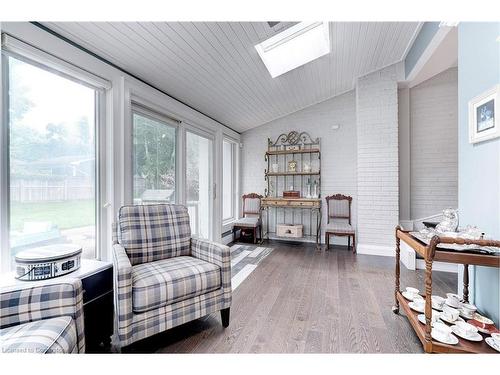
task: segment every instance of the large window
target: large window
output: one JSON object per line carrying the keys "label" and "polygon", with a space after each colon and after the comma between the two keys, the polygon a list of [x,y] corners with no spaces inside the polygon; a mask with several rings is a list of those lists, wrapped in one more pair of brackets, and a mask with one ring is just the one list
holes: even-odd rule
{"label": "large window", "polygon": [[223,161],[222,184],[223,196],[222,195],[223,215],[223,222],[227,222],[231,220],[235,219],[235,176],[236,172],[235,163],[235,143],[224,138],[223,143],[223,153],[222,157]]}
{"label": "large window", "polygon": [[8,117],[8,170],[9,240],[11,256],[22,250],[51,244],[70,243],[82,246],[84,258],[96,258],[98,198],[97,194],[96,141],[98,91],[92,88],[11,56],[6,56]]}
{"label": "large window", "polygon": [[136,106],[133,111],[133,198],[135,204],[172,203],[176,201],[175,191],[176,181],[176,127],[174,121]]}

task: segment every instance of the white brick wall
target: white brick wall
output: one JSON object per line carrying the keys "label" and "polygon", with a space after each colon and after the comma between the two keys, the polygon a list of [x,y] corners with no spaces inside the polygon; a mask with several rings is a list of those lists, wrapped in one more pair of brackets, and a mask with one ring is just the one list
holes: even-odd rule
{"label": "white brick wall", "polygon": [[435,214],[448,207],[458,208],[458,96],[458,73],[457,68],[452,68],[410,89],[410,103],[411,155],[410,160],[411,170],[410,209],[412,220]]}
{"label": "white brick wall", "polygon": [[358,79],[356,89],[357,105],[357,180],[358,210],[357,214],[358,234],[358,252],[363,253],[370,253],[382,255],[392,255],[394,242],[394,228],[398,224],[399,216],[398,157],[398,111],[397,80],[400,74],[400,69],[396,64]]}
{"label": "white brick wall", "polygon": [[[353,222],[356,226],[357,209],[356,176],[356,114],[355,91],[350,92],[312,106],[243,133],[241,138],[243,144],[241,161],[242,181],[242,194],[252,192],[263,193],[267,185],[264,179],[264,170],[267,166],[263,156],[267,148],[267,137],[275,139],[279,134],[288,132],[292,130],[307,131],[313,137],[320,137],[322,154],[322,182],[322,198],[333,193],[341,193],[353,196]],[[326,204],[323,200],[323,229],[326,222]],[[332,125],[340,125],[339,130],[331,130]],[[348,242],[344,239],[339,239],[341,243]]]}

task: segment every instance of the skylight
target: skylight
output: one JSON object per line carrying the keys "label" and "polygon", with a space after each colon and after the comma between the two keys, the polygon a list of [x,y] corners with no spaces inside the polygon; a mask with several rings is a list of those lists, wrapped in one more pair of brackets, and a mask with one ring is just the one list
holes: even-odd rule
{"label": "skylight", "polygon": [[274,78],[316,59],[329,53],[330,51],[329,28],[328,22],[301,22],[293,26],[255,46],[258,53],[272,77]]}

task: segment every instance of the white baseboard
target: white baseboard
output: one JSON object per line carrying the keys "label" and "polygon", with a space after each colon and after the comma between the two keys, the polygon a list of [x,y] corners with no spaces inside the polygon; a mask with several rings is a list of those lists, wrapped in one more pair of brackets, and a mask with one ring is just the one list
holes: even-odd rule
{"label": "white baseboard", "polygon": [[[434,261],[432,265],[432,270],[434,271],[438,271],[454,273],[458,273],[458,266],[457,264]],[[422,259],[416,259],[416,269],[420,269],[425,270],[425,261]]]}
{"label": "white baseboard", "polygon": [[394,257],[395,255],[395,247],[389,246],[383,246],[364,244],[358,244],[356,247],[356,252],[359,254],[370,255],[385,256],[389,256]]}
{"label": "white baseboard", "polygon": [[223,237],[222,236],[221,242],[222,244],[227,245],[231,242],[233,241],[233,237],[232,233],[228,235],[227,235]]}

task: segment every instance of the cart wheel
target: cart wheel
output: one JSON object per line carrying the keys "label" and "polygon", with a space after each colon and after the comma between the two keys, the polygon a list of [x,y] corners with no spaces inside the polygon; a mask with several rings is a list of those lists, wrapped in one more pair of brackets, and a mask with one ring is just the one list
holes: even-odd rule
{"label": "cart wheel", "polygon": [[398,314],[399,312],[399,307],[395,305],[392,307],[392,311],[394,314]]}

